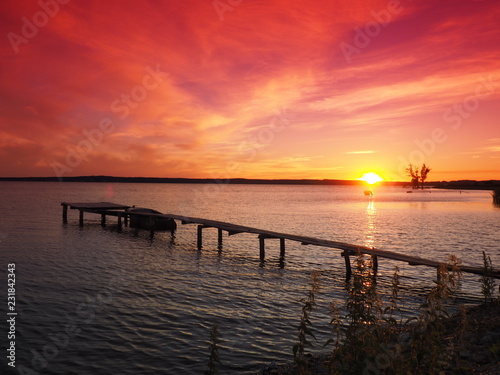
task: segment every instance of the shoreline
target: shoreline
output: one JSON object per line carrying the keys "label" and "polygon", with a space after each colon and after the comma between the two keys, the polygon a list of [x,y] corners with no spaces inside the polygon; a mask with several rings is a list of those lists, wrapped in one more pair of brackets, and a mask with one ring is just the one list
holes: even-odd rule
{"label": "shoreline", "polygon": [[[215,184],[219,185],[224,184],[283,185],[312,185],[327,186],[332,185],[369,187],[365,181],[359,180],[323,179],[258,179],[236,178],[223,178],[219,179],[207,178],[178,178],[156,177],[126,177],[106,176],[100,175],[98,176],[52,177],[0,177],[0,181],[35,182],[82,182],[105,183],[162,183],[166,184],[170,183],[183,184]],[[455,181],[432,181],[426,182],[424,191],[428,189],[461,190],[495,190],[500,189],[500,180],[457,180]],[[376,186],[396,186],[411,189],[411,183],[407,181],[380,181]],[[422,190],[415,189],[413,191],[417,192]]]}

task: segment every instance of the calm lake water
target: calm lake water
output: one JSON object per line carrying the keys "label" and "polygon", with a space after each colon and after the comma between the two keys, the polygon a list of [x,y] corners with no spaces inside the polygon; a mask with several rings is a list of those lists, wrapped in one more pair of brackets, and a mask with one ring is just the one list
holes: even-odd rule
{"label": "calm lake water", "polygon": [[[210,327],[218,323],[221,335],[219,374],[255,374],[274,360],[280,363],[291,361],[303,299],[307,296],[312,271],[320,271],[321,290],[317,297],[317,308],[311,315],[318,339],[312,351],[320,352],[329,335],[328,305],[331,300],[341,304],[345,299],[345,270],[340,251],[288,242],[284,267],[279,264],[279,240],[266,240],[266,263],[260,264],[257,236],[248,234],[225,236],[222,251],[217,250],[217,230],[205,229],[203,250],[196,250],[196,225],[180,225],[174,236],[159,232],[151,242],[148,233],[125,228],[121,234],[117,232],[115,219],[109,218],[107,227],[101,228],[99,215],[86,214],[84,228],[78,227],[78,211],[70,210],[68,224],[62,225],[60,202],[108,201],[157,209],[162,212],[226,221],[266,229],[359,244],[444,261],[453,253],[468,265],[482,265],[482,250],[487,251],[496,266],[500,264],[500,209],[494,206],[489,191],[433,191],[408,193],[402,188],[375,187],[373,200],[363,195],[363,187],[327,186],[60,183],[0,182],[0,249],[2,281],[2,315],[6,317],[7,263],[16,263],[16,369],[31,369],[41,374],[203,374],[208,361],[208,343]],[[395,265],[400,267],[405,315],[414,314],[435,277],[435,270],[379,259],[378,289],[382,293],[387,293]],[[471,275],[463,278],[458,296],[459,302],[474,303],[481,299],[479,277]],[[2,329],[2,350],[7,349],[6,330]],[[7,361],[2,354],[2,374]]]}

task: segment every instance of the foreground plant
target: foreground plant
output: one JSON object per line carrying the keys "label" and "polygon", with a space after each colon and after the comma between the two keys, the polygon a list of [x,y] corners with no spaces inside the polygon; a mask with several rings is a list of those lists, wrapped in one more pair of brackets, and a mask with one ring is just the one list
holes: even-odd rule
{"label": "foreground plant", "polygon": [[450,317],[445,305],[454,294],[458,286],[458,283],[461,277],[460,262],[455,256],[451,256],[449,264],[442,264],[438,267],[436,284],[432,289],[421,306],[421,313],[419,317],[410,320],[416,320],[416,324],[412,331],[412,337],[410,341],[410,346],[409,357],[406,363],[408,367],[407,370],[416,374],[438,374],[446,368],[452,361],[456,354],[445,346],[444,334],[445,330],[444,319]]}
{"label": "foreground plant", "polygon": [[[332,303],[330,310],[332,316],[331,323],[334,333],[334,338],[327,341],[326,345],[334,343],[330,367],[330,374],[356,374],[371,373],[377,362],[388,361],[386,340],[388,330],[382,319],[384,312],[381,299],[377,292],[372,262],[366,260],[364,254],[358,254],[354,262],[354,270],[350,281],[346,283],[347,297],[345,317],[341,316],[339,307]],[[394,290],[391,299],[391,305],[387,310],[392,316],[397,307],[397,290]],[[400,284],[397,276],[394,282],[396,288]],[[342,321],[347,322],[343,328]]]}
{"label": "foreground plant", "polygon": [[[339,306],[332,304],[331,309],[334,338],[328,340],[327,344],[334,343],[329,374],[439,374],[441,370],[453,367],[457,369],[460,363],[459,352],[462,346],[467,322],[465,310],[462,310],[462,317],[457,336],[457,340],[448,345],[445,336],[444,318],[449,317],[446,306],[458,287],[461,276],[460,261],[453,255],[448,263],[440,266],[437,273],[437,280],[421,306],[419,316],[405,321],[400,317],[399,302],[399,268],[395,270],[392,280],[392,291],[385,309],[377,292],[371,263],[366,260],[362,254],[358,254],[351,283],[347,285],[346,315],[342,318]],[[342,321],[346,322],[342,328]]]}
{"label": "foreground plant", "polygon": [[319,290],[319,273],[313,271],[310,290],[307,299],[303,300],[304,304],[302,308],[301,318],[298,330],[299,331],[298,338],[298,343],[294,345],[293,349],[294,359],[299,367],[299,373],[302,375],[309,374],[308,364],[304,357],[304,351],[306,346],[312,347],[312,343],[308,340],[308,336],[316,339],[310,327],[312,324],[309,318],[312,311],[315,305],[315,295]]}
{"label": "foreground plant", "polygon": [[217,373],[217,369],[216,365],[220,363],[218,350],[218,346],[220,343],[220,336],[217,324],[214,324],[210,330],[209,353],[210,351],[208,365],[204,375],[213,375]]}
{"label": "foreground plant", "polygon": [[330,314],[332,318],[330,322],[334,336],[334,338],[328,339],[324,346],[325,347],[333,342],[332,359],[331,364],[332,366],[334,362],[339,360],[338,355],[340,352],[342,340],[342,320],[341,311],[339,307],[333,302],[331,302],[330,307]]}
{"label": "foreground plant", "polygon": [[483,275],[481,278],[481,291],[484,297],[484,302],[492,302],[494,298],[494,294],[495,282],[492,276],[493,272],[493,268],[491,258],[486,255],[485,251],[483,251]]}

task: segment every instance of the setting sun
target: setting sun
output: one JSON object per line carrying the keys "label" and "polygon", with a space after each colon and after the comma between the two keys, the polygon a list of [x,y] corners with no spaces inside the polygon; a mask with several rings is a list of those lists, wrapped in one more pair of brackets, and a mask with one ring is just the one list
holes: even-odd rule
{"label": "setting sun", "polygon": [[363,177],[362,177],[358,179],[366,182],[371,185],[381,181],[383,180],[379,175],[373,172],[371,172],[363,174]]}

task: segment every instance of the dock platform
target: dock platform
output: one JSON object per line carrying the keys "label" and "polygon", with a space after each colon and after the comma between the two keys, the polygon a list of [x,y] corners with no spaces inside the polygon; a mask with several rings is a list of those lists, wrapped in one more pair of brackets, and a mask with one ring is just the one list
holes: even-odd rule
{"label": "dock platform", "polygon": [[[78,203],[62,202],[63,212],[63,222],[67,224],[67,216],[68,208],[79,210],[79,225],[83,226],[85,213],[101,214],[101,224],[106,225],[106,216],[115,216],[118,220],[118,229],[122,230],[122,219],[126,227],[131,216],[135,215],[148,217],[151,222],[150,235],[153,239],[155,229],[154,220],[171,219],[176,220],[183,224],[197,224],[197,248],[202,249],[203,228],[216,228],[218,232],[218,238],[219,246],[222,246],[223,232],[227,232],[229,236],[241,233],[257,234],[259,240],[260,260],[265,261],[265,239],[280,239],[280,259],[283,260],[285,256],[285,240],[298,242],[304,245],[312,245],[340,250],[343,250],[340,254],[345,261],[347,279],[352,275],[350,257],[359,254],[371,255],[375,273],[378,266],[378,258],[384,258],[407,263],[413,266],[423,266],[437,268],[444,263],[436,261],[395,252],[319,238],[284,233],[255,228],[231,223],[200,218],[172,214],[136,213],[126,211],[134,206],[123,205],[109,202],[85,203]],[[462,272],[480,275],[484,275],[483,267],[461,265],[460,268]],[[489,276],[500,280],[500,270],[494,268]]]}

